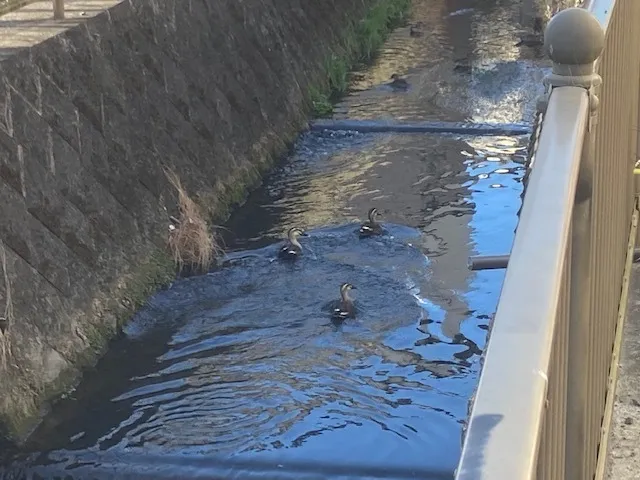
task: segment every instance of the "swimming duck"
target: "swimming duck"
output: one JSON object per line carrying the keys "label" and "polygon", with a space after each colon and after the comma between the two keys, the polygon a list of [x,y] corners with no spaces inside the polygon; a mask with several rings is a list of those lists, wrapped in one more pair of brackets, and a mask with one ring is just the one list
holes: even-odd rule
{"label": "swimming duck", "polygon": [[470,65],[458,64],[454,66],[454,71],[460,73],[464,74],[468,74],[472,73],[472,66]]}
{"label": "swimming duck", "polygon": [[361,238],[375,235],[379,235],[383,233],[383,229],[381,225],[377,222],[377,218],[381,216],[377,208],[374,207],[369,210],[368,215],[368,220],[364,222],[361,226],[359,230],[359,234]]}
{"label": "swimming duck", "polygon": [[419,37],[423,35],[423,30],[424,24],[421,20],[413,25],[410,26],[410,36],[415,37]]}
{"label": "swimming duck", "polygon": [[544,43],[544,39],[542,34],[533,33],[535,34],[525,34],[520,37],[520,41],[515,44],[516,47],[522,46],[531,47],[542,46]]}
{"label": "swimming duck", "polygon": [[288,259],[293,260],[297,258],[302,252],[302,247],[298,241],[298,237],[303,236],[308,236],[303,230],[297,227],[292,227],[288,231],[286,243],[280,248],[278,256],[282,259]]}
{"label": "swimming duck", "polygon": [[544,43],[544,20],[540,17],[535,17],[533,23],[533,28],[532,26],[533,33],[526,33],[520,36],[520,40],[514,46],[522,46],[533,47],[542,46]]}
{"label": "swimming duck", "polygon": [[349,293],[352,289],[356,289],[356,287],[348,283],[343,283],[340,287],[340,294],[341,298],[339,302],[332,312],[331,317],[333,321],[343,321],[348,318],[355,318],[355,307],[354,302]]}
{"label": "swimming duck", "polygon": [[392,82],[391,82],[387,85],[391,86],[394,90],[407,90],[409,86],[407,80],[399,76],[399,75],[395,73],[391,75]]}

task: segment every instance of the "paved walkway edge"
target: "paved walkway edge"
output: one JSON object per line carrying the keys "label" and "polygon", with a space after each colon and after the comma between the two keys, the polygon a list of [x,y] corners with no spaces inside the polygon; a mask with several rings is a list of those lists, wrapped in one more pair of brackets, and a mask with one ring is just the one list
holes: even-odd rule
{"label": "paved walkway edge", "polygon": [[[630,284],[623,286],[623,294],[627,289],[626,308],[620,311],[625,317],[621,318],[614,348],[614,363],[618,368],[611,372],[611,386],[615,395],[615,401],[611,403],[605,414],[602,431],[609,434],[602,437],[601,452],[606,451],[606,457],[600,460],[596,474],[596,480],[603,478],[614,480],[637,480],[640,470],[640,403],[640,264],[633,264],[628,278],[624,280]],[[637,212],[633,220],[637,223]]]}

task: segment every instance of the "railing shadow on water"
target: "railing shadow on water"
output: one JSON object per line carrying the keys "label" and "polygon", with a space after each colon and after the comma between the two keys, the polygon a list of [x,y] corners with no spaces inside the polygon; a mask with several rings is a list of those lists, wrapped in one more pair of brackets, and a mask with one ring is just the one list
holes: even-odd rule
{"label": "railing shadow on water", "polygon": [[[638,151],[640,64],[640,31],[635,27],[640,21],[640,2],[633,0],[592,0],[580,8],[566,8],[551,19],[545,33],[545,49],[553,62],[553,72],[543,80],[548,92],[538,101],[542,118],[539,138],[531,143],[533,161],[504,282],[486,352],[485,362],[471,412],[468,430],[456,476],[457,480],[566,480],[601,479],[604,473],[609,418],[615,391],[615,371],[638,216],[633,170]],[[500,417],[499,423],[487,424],[487,417]]]}
{"label": "railing shadow on water", "polygon": [[[326,464],[321,472],[306,463],[285,460],[281,463],[261,461],[246,461],[222,460],[205,456],[186,458],[178,455],[128,454],[116,454],[98,455],[84,454],[78,458],[75,465],[65,471],[64,477],[52,477],[70,480],[81,480],[89,478],[93,480],[106,480],[113,479],[113,472],[118,472],[117,476],[118,480],[156,480],[186,478],[193,480],[204,479],[220,479],[239,478],[249,480],[277,479],[282,480],[325,480],[329,477],[333,480],[384,479],[402,480],[419,478],[425,480],[451,480],[454,473],[445,470],[441,471],[417,472],[412,468],[386,470],[377,466],[354,468],[350,466]],[[51,478],[51,470],[42,467],[28,478],[40,479]],[[18,473],[5,480],[21,480],[26,477]],[[176,471],[180,471],[180,477],[176,477]]]}

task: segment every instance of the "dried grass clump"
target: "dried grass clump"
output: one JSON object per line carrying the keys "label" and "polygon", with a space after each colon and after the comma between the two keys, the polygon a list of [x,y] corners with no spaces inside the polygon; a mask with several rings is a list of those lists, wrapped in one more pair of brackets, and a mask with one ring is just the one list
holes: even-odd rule
{"label": "dried grass clump", "polygon": [[180,270],[186,265],[192,268],[204,271],[208,270],[217,256],[223,252],[209,224],[205,219],[200,208],[188,195],[182,185],[179,178],[175,172],[166,169],[165,173],[169,181],[176,190],[178,195],[178,201],[179,219],[172,218],[173,223],[170,227],[168,243],[174,259]]}

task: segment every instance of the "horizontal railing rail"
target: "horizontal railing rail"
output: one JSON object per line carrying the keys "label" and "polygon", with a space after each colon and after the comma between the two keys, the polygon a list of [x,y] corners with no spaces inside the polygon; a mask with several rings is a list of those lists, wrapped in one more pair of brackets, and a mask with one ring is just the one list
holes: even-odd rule
{"label": "horizontal railing rail", "polygon": [[633,257],[637,211],[633,172],[638,146],[637,128],[640,81],[640,29],[633,27],[640,22],[640,0],[592,0],[583,8],[571,8],[556,14],[545,30],[545,47],[553,63],[553,72],[544,80],[548,91],[539,103],[543,119],[512,250],[506,263],[506,257],[487,259],[487,265],[508,267],[483,360],[483,370],[472,404],[456,480],[590,479],[603,472],[602,451],[606,441],[607,413],[613,397],[612,368],[616,342],[620,335],[620,309],[627,285],[623,280]]}

